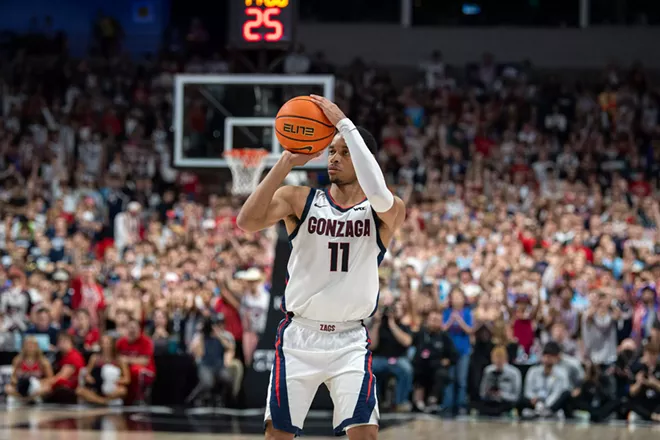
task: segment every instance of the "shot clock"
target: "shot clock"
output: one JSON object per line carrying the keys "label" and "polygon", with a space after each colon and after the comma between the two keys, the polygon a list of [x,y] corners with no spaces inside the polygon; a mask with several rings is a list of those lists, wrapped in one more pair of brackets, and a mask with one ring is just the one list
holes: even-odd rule
{"label": "shot clock", "polygon": [[233,45],[244,49],[253,47],[261,49],[271,47],[285,49],[292,43],[297,12],[296,7],[297,0],[230,0],[230,33],[229,40]]}

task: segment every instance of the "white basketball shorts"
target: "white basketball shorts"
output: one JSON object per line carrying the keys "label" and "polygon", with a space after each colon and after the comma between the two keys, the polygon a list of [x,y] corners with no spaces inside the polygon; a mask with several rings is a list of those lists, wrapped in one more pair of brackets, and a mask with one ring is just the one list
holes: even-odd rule
{"label": "white basketball shorts", "polygon": [[302,433],[304,421],[319,386],[323,383],[327,386],[334,405],[333,424],[335,434],[340,435],[350,428],[361,425],[378,425],[379,415],[376,392],[376,381],[372,371],[372,355],[368,347],[370,343],[367,330],[361,322],[338,323],[313,321],[289,315],[279,324],[275,346],[276,352],[267,396],[265,420],[271,420],[275,429],[298,435]]}

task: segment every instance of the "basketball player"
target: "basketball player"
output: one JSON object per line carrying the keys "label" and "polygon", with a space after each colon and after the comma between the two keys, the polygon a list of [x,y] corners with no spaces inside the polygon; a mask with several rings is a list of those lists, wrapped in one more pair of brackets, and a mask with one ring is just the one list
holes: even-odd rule
{"label": "basketball player", "polygon": [[335,104],[312,94],[312,98],[339,132],[329,146],[328,171],[332,185],[326,190],[297,186],[280,186],[293,167],[304,165],[316,156],[285,152],[243,206],[237,221],[242,230],[256,231],[269,227],[284,219],[292,247],[288,268],[289,277],[282,306],[287,315],[279,326],[275,343],[276,353],[269,386],[265,419],[267,440],[289,440],[302,433],[303,423],[318,388],[323,383],[327,386],[334,404],[333,426],[336,434],[347,433],[350,440],[377,440],[379,411],[377,405],[375,379],[371,371],[371,356],[368,332],[361,322],[375,311],[378,300],[378,266],[386,250],[385,246],[406,217],[404,202],[390,192],[375,157],[376,142],[369,132],[354,125]]}

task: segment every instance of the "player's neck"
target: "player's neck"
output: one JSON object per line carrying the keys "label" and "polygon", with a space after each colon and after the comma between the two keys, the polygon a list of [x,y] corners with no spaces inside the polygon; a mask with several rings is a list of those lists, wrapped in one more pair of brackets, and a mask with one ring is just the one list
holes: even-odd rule
{"label": "player's neck", "polygon": [[363,191],[357,182],[354,183],[343,185],[332,184],[329,190],[330,194],[336,203],[343,206],[351,206],[362,202],[366,197]]}

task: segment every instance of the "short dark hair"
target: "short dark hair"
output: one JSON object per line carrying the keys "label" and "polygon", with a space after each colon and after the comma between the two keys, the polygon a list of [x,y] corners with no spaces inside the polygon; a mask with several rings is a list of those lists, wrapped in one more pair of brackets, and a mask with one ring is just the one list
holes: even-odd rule
{"label": "short dark hair", "polygon": [[62,330],[58,332],[57,337],[58,341],[63,340],[67,340],[73,343],[73,339],[71,335],[65,330]]}
{"label": "short dark hair", "polygon": [[555,341],[550,341],[544,346],[543,351],[543,355],[559,356],[561,353],[561,348],[558,343],[554,342]]}
{"label": "short dark hair", "polygon": [[358,126],[357,129],[360,135],[363,139],[370,152],[375,155],[378,150],[378,146],[375,138],[368,130],[363,127]]}

